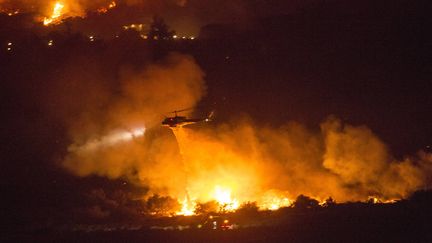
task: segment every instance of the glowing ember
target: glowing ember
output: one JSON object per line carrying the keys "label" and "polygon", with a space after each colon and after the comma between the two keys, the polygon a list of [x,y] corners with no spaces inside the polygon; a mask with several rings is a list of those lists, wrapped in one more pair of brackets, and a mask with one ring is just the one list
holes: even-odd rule
{"label": "glowing ember", "polygon": [[7,16],[12,16],[16,15],[20,13],[20,10],[16,9],[5,8],[1,8],[1,5],[0,8],[0,13],[5,14],[9,15]]}
{"label": "glowing ember", "polygon": [[58,23],[64,9],[65,5],[60,2],[58,2],[54,5],[51,16],[49,18],[45,18],[43,22],[44,25],[47,26],[51,24]]}
{"label": "glowing ember", "polygon": [[8,16],[11,16],[19,14],[19,10],[16,10],[12,12],[8,12]]}
{"label": "glowing ember", "polygon": [[108,8],[110,9],[116,7],[117,5],[115,1],[113,1],[109,4]]}
{"label": "glowing ember", "polygon": [[115,8],[117,5],[118,4],[114,1],[113,1],[107,6],[109,7],[102,7],[97,10],[97,12],[101,13],[105,13],[109,11],[108,10]]}
{"label": "glowing ember", "polygon": [[127,30],[131,29],[135,30],[139,32],[143,31],[144,27],[145,27],[144,24],[129,24],[131,25],[127,25],[123,26],[123,29]]}
{"label": "glowing ember", "polygon": [[373,196],[372,196],[368,197],[367,203],[368,202],[374,204],[390,203],[394,203],[398,201],[395,199],[384,199],[377,197]]}

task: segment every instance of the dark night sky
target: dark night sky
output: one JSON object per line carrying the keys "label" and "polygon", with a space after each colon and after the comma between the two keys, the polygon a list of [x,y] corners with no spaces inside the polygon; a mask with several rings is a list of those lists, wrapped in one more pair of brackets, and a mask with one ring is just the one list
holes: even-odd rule
{"label": "dark night sky", "polygon": [[[201,27],[199,39],[194,42],[149,45],[127,36],[120,40],[100,41],[90,46],[80,34],[69,36],[62,32],[50,33],[50,37],[34,35],[40,31],[26,27],[24,32],[11,26],[8,17],[0,15],[0,69],[2,120],[0,132],[2,136],[0,182],[7,199],[2,201],[19,209],[12,217],[22,217],[26,220],[43,217],[46,213],[67,208],[74,203],[79,192],[99,185],[115,188],[121,186],[121,180],[112,182],[99,178],[77,179],[56,166],[70,142],[60,114],[52,114],[46,110],[47,97],[45,80],[60,72],[63,60],[74,61],[79,56],[90,57],[106,62],[102,71],[108,83],[117,75],[113,68],[123,64],[139,66],[152,61],[170,51],[192,54],[206,74],[207,95],[201,103],[200,110],[215,109],[219,123],[247,114],[261,124],[279,125],[291,120],[299,121],[314,129],[319,129],[318,124],[332,114],[351,124],[366,125],[382,138],[395,156],[401,157],[432,145],[432,71],[431,4],[427,1],[362,1],[358,3],[351,1],[295,1],[289,4],[284,1],[234,1],[229,6],[229,12],[217,11],[211,17],[200,9],[201,2],[191,0],[187,9],[174,13],[169,8],[166,13],[167,23],[175,28],[181,12]],[[52,38],[58,38],[60,44],[53,50],[46,47],[45,42]],[[14,53],[8,53],[5,49],[9,41],[14,41]],[[206,1],[214,7],[231,1]],[[29,215],[33,208],[41,208],[40,212]],[[236,18],[228,13],[239,14]]]}

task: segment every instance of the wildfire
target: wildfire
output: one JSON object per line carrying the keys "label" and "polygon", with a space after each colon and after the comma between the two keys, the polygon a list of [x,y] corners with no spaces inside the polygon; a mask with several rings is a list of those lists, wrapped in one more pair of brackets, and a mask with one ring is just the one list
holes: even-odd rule
{"label": "wildfire", "polygon": [[117,6],[116,2],[114,1],[113,1],[109,4],[108,8],[111,9]]}
{"label": "wildfire", "polygon": [[115,8],[117,5],[118,4],[114,1],[113,1],[106,7],[102,7],[97,10],[98,13],[104,13],[108,12],[108,10]]}
{"label": "wildfire", "polygon": [[[241,208],[243,204],[244,206],[250,201],[245,199],[241,201],[233,197],[231,188],[216,185],[209,200],[216,202],[219,208],[219,212],[225,213],[230,212],[234,212]],[[292,206],[294,201],[280,194],[279,195],[272,191],[271,193],[267,193],[258,200],[258,210],[277,210],[284,207],[288,207]],[[179,202],[182,206],[181,210],[176,213],[176,215],[181,215],[186,216],[195,215],[198,203],[196,199],[190,200],[187,195],[183,200],[179,200]]]}
{"label": "wildfire", "polygon": [[[260,193],[254,195],[249,193],[243,194],[240,192],[247,192],[247,188],[242,188],[242,185],[253,183],[252,173],[248,173],[246,168],[242,169],[238,169],[226,170],[217,177],[201,177],[200,183],[191,182],[188,184],[189,192],[193,197],[197,199],[199,203],[216,202],[220,212],[233,212],[239,209],[244,204],[251,202],[256,202],[259,210],[276,210],[282,207],[287,207],[292,205],[293,201],[284,193],[274,191],[270,191],[264,194]],[[184,165],[186,170],[196,163],[190,156],[195,154],[191,154],[190,151],[195,144],[191,144],[194,140],[189,132],[182,128],[172,129],[179,145],[180,153],[185,162]],[[178,201],[182,206],[181,211],[176,215],[192,215],[195,210],[196,205],[195,200],[186,200]],[[240,158],[227,152],[219,153],[211,158],[216,159],[228,160],[232,162],[242,162]],[[212,146],[215,144],[201,144],[202,148]],[[195,153],[205,155],[204,151],[194,150]],[[205,160],[205,156],[200,158]],[[219,169],[225,168],[220,166]]]}
{"label": "wildfire", "polygon": [[[215,186],[212,200],[217,202],[219,209],[219,213],[235,212],[243,206],[241,205],[247,205],[247,201],[240,202],[239,200],[232,198],[230,189],[222,187],[217,185]],[[261,197],[257,202],[258,210],[263,211],[267,210],[274,211],[287,207],[292,207],[295,201],[289,198],[282,195],[283,194],[278,195],[273,191]],[[187,195],[183,200],[178,200],[182,207],[181,210],[176,213],[176,215],[188,216],[197,215],[196,209],[198,204],[196,199],[190,200]],[[394,203],[398,200],[383,200],[376,197],[371,196],[365,201],[374,204],[383,204]],[[327,202],[326,200],[319,202],[319,206],[324,207],[326,206]]]}
{"label": "wildfire", "polygon": [[382,199],[374,196],[370,196],[370,198],[369,196],[367,202],[374,204],[378,204],[385,203],[385,204],[390,203],[394,203],[398,201],[395,199]]}
{"label": "wildfire", "polygon": [[190,200],[189,197],[185,196],[184,200],[179,202],[182,206],[181,211],[180,211],[176,213],[177,215],[190,216],[195,214],[195,212],[197,204],[195,200]]}
{"label": "wildfire", "polygon": [[54,5],[51,16],[49,18],[45,17],[43,23],[46,26],[57,23],[61,20],[58,19],[63,15],[63,11],[65,7],[65,5],[64,4],[60,2],[56,2]]}
{"label": "wildfire", "polygon": [[258,204],[260,210],[270,210],[272,211],[277,210],[283,207],[288,207],[292,206],[294,201],[286,197],[271,196],[267,196],[263,198],[263,199],[259,206]]}
{"label": "wildfire", "polygon": [[231,194],[231,190],[228,188],[224,188],[218,185],[215,187],[214,194],[214,198],[218,203],[222,209],[222,211],[234,211],[239,208],[240,205],[237,199],[232,199]]}
{"label": "wildfire", "polygon": [[1,14],[5,14],[9,16],[13,16],[19,14],[20,12],[20,10],[18,9],[6,8],[2,8],[2,6],[0,6],[0,12]]}

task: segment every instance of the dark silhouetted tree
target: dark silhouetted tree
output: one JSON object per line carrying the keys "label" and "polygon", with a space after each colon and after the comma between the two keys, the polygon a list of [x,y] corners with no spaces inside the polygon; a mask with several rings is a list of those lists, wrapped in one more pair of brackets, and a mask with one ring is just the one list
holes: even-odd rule
{"label": "dark silhouetted tree", "polygon": [[215,201],[208,201],[210,202],[203,203],[199,203],[196,208],[195,213],[200,214],[204,214],[218,212],[219,210],[219,206],[217,202]]}
{"label": "dark silhouetted tree", "polygon": [[318,201],[307,196],[301,195],[299,195],[296,200],[294,204],[294,208],[302,209],[311,208],[315,208],[319,206],[319,202]]}
{"label": "dark silhouetted tree", "polygon": [[414,206],[417,207],[421,208],[426,209],[430,212],[432,212],[430,205],[432,205],[432,190],[419,190],[421,191],[417,191],[412,195],[411,195],[409,199],[409,203]]}
{"label": "dark silhouetted tree", "polygon": [[175,31],[170,30],[168,25],[165,23],[164,19],[158,16],[154,16],[148,33],[148,38],[152,40],[168,40],[172,39],[174,34],[175,34]]}
{"label": "dark silhouetted tree", "polygon": [[257,215],[259,210],[259,209],[256,202],[245,202],[247,203],[243,203],[239,209],[237,211],[238,214],[245,215]]}
{"label": "dark silhouetted tree", "polygon": [[136,41],[141,40],[140,33],[137,31],[133,29],[127,29],[129,30],[124,30],[119,34],[119,38],[122,40],[129,42],[132,41]]}
{"label": "dark silhouetted tree", "polygon": [[146,203],[147,210],[150,214],[165,215],[169,215],[174,213],[180,209],[181,207],[179,203],[174,199],[170,197],[165,197],[155,194],[155,195],[149,198]]}
{"label": "dark silhouetted tree", "polygon": [[336,205],[336,201],[331,197],[330,197],[326,199],[323,205],[323,207],[332,207]]}

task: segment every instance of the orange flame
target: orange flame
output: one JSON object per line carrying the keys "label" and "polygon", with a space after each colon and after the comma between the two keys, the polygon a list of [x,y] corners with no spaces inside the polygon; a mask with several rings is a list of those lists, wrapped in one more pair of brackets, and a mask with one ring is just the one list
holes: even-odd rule
{"label": "orange flame", "polygon": [[284,207],[289,207],[293,205],[294,201],[290,199],[286,196],[281,193],[271,192],[269,192],[264,195],[258,203],[258,206],[260,210],[270,210],[272,211],[277,210]]}
{"label": "orange flame", "polygon": [[109,4],[108,8],[111,9],[117,6],[116,2],[114,1],[113,1]]}
{"label": "orange flame", "polygon": [[118,4],[114,1],[113,1],[106,7],[102,7],[98,9],[97,10],[98,13],[104,13],[108,12],[108,10],[115,8],[117,5]]}
{"label": "orange flame", "polygon": [[53,7],[52,13],[50,17],[49,18],[45,17],[43,23],[46,27],[47,26],[51,24],[59,23],[60,22],[60,18],[63,14],[63,10],[64,10],[65,6],[64,4],[60,2],[56,2]]}
{"label": "orange flame", "polygon": [[218,185],[216,185],[214,191],[214,198],[222,208],[222,211],[228,211],[228,212],[237,210],[238,209],[240,205],[238,200],[236,199],[232,199],[231,195],[231,191],[229,188],[225,188]]}
{"label": "orange flame", "polygon": [[186,195],[184,199],[185,200],[179,202],[182,206],[181,210],[180,211],[175,214],[177,215],[190,216],[195,214],[195,212],[197,204],[195,200],[190,200]]}

